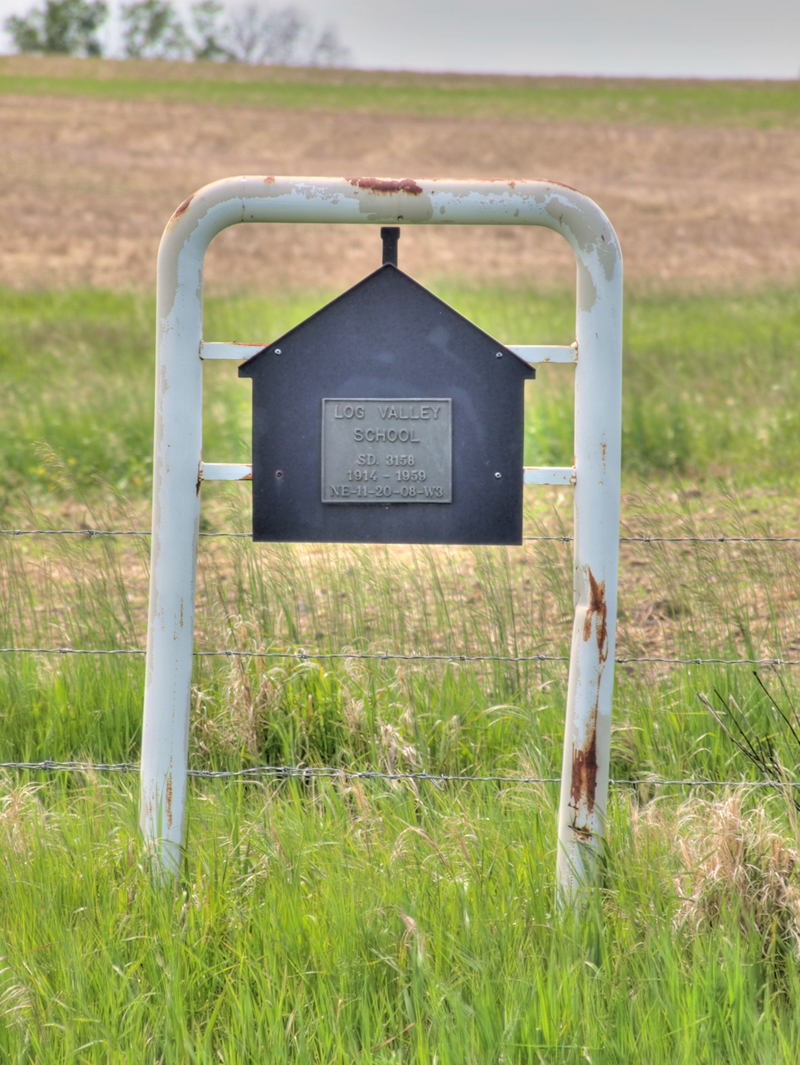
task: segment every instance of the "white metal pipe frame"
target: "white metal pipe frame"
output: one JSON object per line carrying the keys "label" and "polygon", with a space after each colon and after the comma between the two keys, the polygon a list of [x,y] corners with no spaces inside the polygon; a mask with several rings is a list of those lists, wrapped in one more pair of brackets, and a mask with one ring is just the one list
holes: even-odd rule
{"label": "white metal pipe frame", "polygon": [[576,897],[590,880],[602,842],[608,789],[617,592],[621,440],[622,258],[611,222],[592,200],[568,187],[548,181],[479,181],[245,176],[218,181],[199,190],[178,207],[165,229],[158,255],[157,359],[151,573],[141,768],[140,826],[165,873],[178,872],[184,839],[200,490],[203,479],[244,479],[250,474],[247,465],[202,463],[202,365],[206,358],[241,359],[261,350],[262,345],[203,344],[203,259],[212,238],[228,226],[246,222],[544,226],[561,234],[573,250],[577,265],[576,344],[564,348],[516,346],[513,350],[530,361],[575,363],[575,467],[519,470],[526,483],[574,484],[574,616],[569,673],[558,831],[557,883],[564,898]]}

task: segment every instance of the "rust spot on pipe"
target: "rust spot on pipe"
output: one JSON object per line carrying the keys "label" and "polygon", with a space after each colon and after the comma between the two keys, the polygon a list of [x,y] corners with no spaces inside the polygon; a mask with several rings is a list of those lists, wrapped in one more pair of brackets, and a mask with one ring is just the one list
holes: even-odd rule
{"label": "rust spot on pipe", "polygon": [[177,220],[188,208],[193,198],[193,193],[176,209],[172,217],[173,221]]}
{"label": "rust spot on pipe", "polygon": [[172,802],[173,792],[172,775],[171,773],[167,776],[166,787],[166,807],[167,827],[172,828]]}
{"label": "rust spot on pipe", "polygon": [[591,814],[594,810],[598,772],[596,722],[597,717],[593,716],[587,741],[583,748],[577,749],[573,746],[571,777],[571,796],[573,808],[578,812],[585,804],[586,814]]}
{"label": "rust spot on pipe", "polygon": [[605,581],[598,582],[589,567],[588,574],[590,585],[590,603],[586,613],[583,631],[583,638],[586,643],[591,639],[592,618],[596,616],[596,636],[599,662],[603,663],[607,660],[608,647],[607,606],[605,595]]}
{"label": "rust spot on pipe", "polygon": [[167,225],[168,230],[173,228],[181,217],[188,209],[194,197],[194,193],[185,200],[180,205],[175,211],[171,217]]}
{"label": "rust spot on pipe", "polygon": [[249,473],[244,475],[244,476],[239,479],[242,481],[252,481],[252,473]]}
{"label": "rust spot on pipe", "polygon": [[409,178],[401,179],[384,179],[367,177],[345,179],[354,187],[380,194],[390,194],[402,192],[415,196],[421,195],[423,191],[422,187],[415,181]]}
{"label": "rust spot on pipe", "polygon": [[276,180],[274,176],[267,176],[263,178],[264,185],[274,185]]}
{"label": "rust spot on pipe", "polygon": [[524,185],[528,183],[527,179],[514,179],[492,178],[484,179],[479,183],[484,184],[489,184],[504,185],[513,190],[518,185]]}
{"label": "rust spot on pipe", "polygon": [[[583,631],[583,640],[588,643],[592,634],[592,619],[595,618],[595,633],[598,651],[597,697],[588,721],[585,741],[581,749],[573,746],[570,784],[571,805],[577,816],[584,810],[587,815],[591,815],[595,805],[598,771],[597,736],[597,722],[599,698],[599,678],[602,666],[608,655],[607,603],[605,593],[605,581],[597,581],[589,567],[588,576],[590,588],[590,601],[586,613]],[[573,831],[582,838],[591,838],[591,832],[580,824],[573,824]]]}
{"label": "rust spot on pipe", "polygon": [[574,835],[583,843],[589,843],[593,837],[592,831],[588,828],[575,825],[571,825],[570,828]]}

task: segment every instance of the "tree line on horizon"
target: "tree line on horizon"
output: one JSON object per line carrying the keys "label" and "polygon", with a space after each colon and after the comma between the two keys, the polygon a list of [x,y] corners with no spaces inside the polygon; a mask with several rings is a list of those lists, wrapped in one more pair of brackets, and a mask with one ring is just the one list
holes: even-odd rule
{"label": "tree line on horizon", "polygon": [[[351,60],[350,50],[341,43],[336,28],[330,25],[318,30],[306,12],[292,5],[269,9],[257,0],[246,0],[228,7],[218,0],[195,0],[186,19],[182,18],[172,0],[132,0],[119,6],[123,55],[128,58],[230,61],[252,64],[344,66]],[[103,56],[103,47],[98,34],[112,13],[106,0],[45,0],[44,5],[31,8],[25,15],[11,15],[3,23],[17,53],[54,55]]]}

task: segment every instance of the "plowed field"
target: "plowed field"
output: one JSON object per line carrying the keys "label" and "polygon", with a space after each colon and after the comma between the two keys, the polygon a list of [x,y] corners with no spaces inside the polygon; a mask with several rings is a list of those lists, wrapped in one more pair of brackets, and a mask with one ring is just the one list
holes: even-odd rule
{"label": "plowed field", "polygon": [[[63,97],[4,95],[0,99],[0,284],[19,288],[88,285],[117,288],[153,288],[158,237],[173,209],[194,189],[224,176],[243,173],[381,175],[425,177],[548,177],[584,190],[605,209],[621,237],[628,283],[638,289],[755,289],[775,281],[784,286],[800,278],[800,134],[792,129],[712,128],[415,117]],[[342,286],[354,282],[378,262],[380,244],[372,227],[249,227],[227,231],[213,245],[207,264],[208,292]],[[557,235],[539,231],[406,228],[401,246],[401,265],[423,280],[447,275],[462,280],[562,286],[572,278],[571,253]]]}

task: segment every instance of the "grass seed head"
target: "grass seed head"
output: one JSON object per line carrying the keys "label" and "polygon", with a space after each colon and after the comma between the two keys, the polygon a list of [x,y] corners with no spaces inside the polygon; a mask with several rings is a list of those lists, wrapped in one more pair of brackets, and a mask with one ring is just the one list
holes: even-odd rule
{"label": "grass seed head", "polygon": [[798,850],[771,824],[764,807],[744,812],[740,795],[730,795],[722,800],[690,802],[684,805],[677,819],[678,848],[682,868],[675,880],[680,902],[676,923],[699,934],[721,923],[728,913],[738,911],[743,931],[756,930],[763,938],[765,955],[776,945],[788,948],[800,959],[800,883],[798,879]]}

